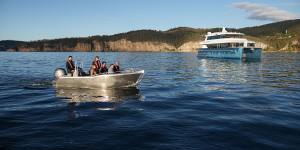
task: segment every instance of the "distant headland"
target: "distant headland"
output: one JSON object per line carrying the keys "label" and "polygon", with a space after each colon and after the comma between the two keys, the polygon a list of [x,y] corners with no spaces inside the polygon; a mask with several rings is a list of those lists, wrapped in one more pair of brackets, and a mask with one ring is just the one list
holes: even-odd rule
{"label": "distant headland", "polygon": [[[44,52],[55,51],[63,52],[68,51],[163,51],[186,52],[195,51],[201,47],[200,42],[203,40],[206,33],[220,31],[222,28],[199,29],[184,27],[178,27],[166,31],[148,30],[140,30],[112,35],[92,36],[88,37],[51,39],[34,41],[20,41],[8,40],[0,41],[0,51],[19,51],[23,52],[40,51]],[[245,33],[248,38],[256,42],[258,47],[262,47],[264,51],[300,51],[300,19],[290,20],[267,24],[259,26],[249,27],[236,29],[230,28],[226,30]]]}

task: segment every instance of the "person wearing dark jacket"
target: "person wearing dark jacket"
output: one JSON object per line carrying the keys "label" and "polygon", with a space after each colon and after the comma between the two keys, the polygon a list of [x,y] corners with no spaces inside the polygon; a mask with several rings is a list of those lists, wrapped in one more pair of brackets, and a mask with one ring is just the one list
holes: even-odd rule
{"label": "person wearing dark jacket", "polygon": [[114,72],[120,72],[120,68],[119,63],[117,60],[116,63],[114,65],[114,70],[113,68]]}
{"label": "person wearing dark jacket", "polygon": [[106,67],[106,62],[103,62],[101,68],[100,69],[100,73],[104,73],[108,72],[107,65]]}
{"label": "person wearing dark jacket", "polygon": [[75,66],[74,63],[72,59],[72,56],[69,56],[66,62],[66,64],[67,72],[72,74],[72,76],[75,70]]}

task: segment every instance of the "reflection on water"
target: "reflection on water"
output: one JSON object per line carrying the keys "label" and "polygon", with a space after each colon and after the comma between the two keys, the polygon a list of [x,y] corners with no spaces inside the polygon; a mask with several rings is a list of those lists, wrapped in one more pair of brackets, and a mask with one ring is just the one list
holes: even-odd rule
{"label": "reflection on water", "polygon": [[60,98],[68,103],[68,118],[72,120],[81,117],[86,116],[88,115],[83,112],[81,107],[86,107],[86,105],[93,105],[91,106],[93,107],[90,106],[91,110],[98,110],[102,111],[111,110],[115,110],[122,101],[135,99],[136,100],[141,100],[141,96],[139,91],[136,87],[132,87],[130,88],[108,89],[90,89],[68,88],[56,88],[56,97]]}
{"label": "reflection on water", "polygon": [[88,89],[68,88],[57,88],[56,91],[56,96],[65,100],[72,103],[89,102],[117,102],[128,98],[132,98],[139,99],[140,97],[139,91],[140,90],[135,87],[131,87],[131,88],[108,89]]}
{"label": "reflection on water", "polygon": [[261,63],[258,61],[249,61],[233,60],[229,60],[205,59],[199,59],[200,70],[201,74],[199,75],[203,76],[203,78],[208,80],[211,82],[217,82],[215,81],[226,83],[245,83],[249,82],[249,77],[250,77],[255,74],[257,74],[257,70],[261,70]]}

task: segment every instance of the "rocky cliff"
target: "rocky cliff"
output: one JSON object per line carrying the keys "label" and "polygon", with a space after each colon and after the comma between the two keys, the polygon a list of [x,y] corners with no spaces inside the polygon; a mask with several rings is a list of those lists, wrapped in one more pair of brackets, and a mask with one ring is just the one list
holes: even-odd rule
{"label": "rocky cliff", "polygon": [[196,51],[199,47],[200,49],[200,42],[198,41],[193,41],[185,43],[179,47],[176,47],[170,44],[162,42],[134,42],[124,39],[120,39],[122,40],[112,41],[108,41],[104,42],[95,40],[90,43],[79,42],[77,43],[73,46],[64,45],[60,43],[54,44],[45,43],[40,45],[24,45],[16,46],[16,48],[13,48],[9,50],[12,51],[21,51],[25,52],[36,51],[42,51],[46,52],[53,51],[137,51],[135,52],[142,51],[150,51],[157,52],[161,51],[178,52],[187,52]]}
{"label": "rocky cliff", "polygon": [[[32,46],[24,45],[16,46],[15,48],[5,49],[8,51],[21,51],[25,52],[40,51],[48,52],[53,51],[87,51],[85,52],[92,51],[113,51],[111,52],[120,51],[136,51],[134,52],[143,51],[150,51],[157,52],[161,51],[168,52],[193,52],[198,50],[202,46],[199,41],[192,41],[184,43],[180,46],[176,47],[170,44],[162,42],[134,42],[124,39],[119,40],[103,42],[99,41],[94,41],[91,43],[77,42],[74,46],[70,46],[61,44],[49,44],[45,43],[41,45]],[[256,41],[256,45],[266,51],[271,51],[275,50],[284,51],[295,51],[299,50],[300,45],[298,40],[293,40],[285,45],[284,47],[280,48],[275,48],[271,45],[265,43],[261,41]]]}
{"label": "rocky cliff", "polygon": [[190,42],[185,43],[179,47],[176,47],[170,44],[161,42],[132,42],[128,40],[124,39],[121,40],[116,41],[112,41],[105,43],[105,44],[108,49],[106,50],[115,51],[168,51],[185,52],[189,52],[194,51],[200,48],[200,41]]}

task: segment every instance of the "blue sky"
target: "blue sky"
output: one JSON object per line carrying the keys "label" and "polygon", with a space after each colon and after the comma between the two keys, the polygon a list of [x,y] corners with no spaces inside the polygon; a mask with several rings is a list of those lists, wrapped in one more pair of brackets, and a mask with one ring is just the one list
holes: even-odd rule
{"label": "blue sky", "polygon": [[[148,29],[165,30],[176,27],[183,26],[198,28],[222,27],[222,26],[235,28],[258,25],[272,22],[285,17],[277,18],[280,16],[288,16],[284,18],[299,18],[300,14],[300,0],[250,0],[246,1],[230,0],[210,0],[206,1],[198,0],[0,0],[0,40],[23,40],[27,41],[32,40],[47,39],[69,37],[81,37],[95,35],[107,35],[141,29]],[[256,9],[253,12],[252,8]]]}

